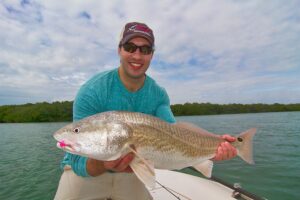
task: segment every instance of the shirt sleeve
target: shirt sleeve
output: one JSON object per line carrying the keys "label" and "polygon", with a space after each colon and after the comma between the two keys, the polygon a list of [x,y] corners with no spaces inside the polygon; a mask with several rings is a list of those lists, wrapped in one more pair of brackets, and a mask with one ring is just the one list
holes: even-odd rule
{"label": "shirt sleeve", "polygon": [[89,177],[90,176],[87,171],[86,168],[86,163],[88,159],[89,158],[85,157],[69,153],[65,153],[65,155],[61,163],[61,169],[64,169],[65,165],[67,165],[71,166],[73,171],[79,176],[85,177]]}
{"label": "shirt sleeve", "polygon": [[165,90],[162,96],[162,101],[160,105],[158,107],[156,111],[156,116],[163,120],[164,120],[170,123],[175,123],[176,121],[174,116],[170,107],[170,101],[168,96]]}
{"label": "shirt sleeve", "polygon": [[[73,106],[73,121],[76,121],[91,115],[98,113],[101,108],[100,107],[98,102],[97,97],[88,87],[83,86],[79,91],[75,99]],[[88,158],[86,157],[81,156],[69,153],[66,153],[61,163],[61,168],[63,169],[65,165],[70,165],[75,174],[79,176],[85,177],[89,177],[90,176],[87,171],[86,166],[86,165]]]}

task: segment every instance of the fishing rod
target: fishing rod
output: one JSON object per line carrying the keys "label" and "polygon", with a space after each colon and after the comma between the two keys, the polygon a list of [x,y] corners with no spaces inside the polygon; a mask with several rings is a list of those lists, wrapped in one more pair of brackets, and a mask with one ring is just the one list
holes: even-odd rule
{"label": "fishing rod", "polygon": [[241,188],[239,184],[231,184],[221,179],[214,176],[213,175],[210,179],[221,184],[226,186],[227,187],[232,189],[233,191],[232,197],[237,199],[246,200],[266,200],[266,198],[263,198],[256,195],[245,190]]}
{"label": "fishing rod", "polygon": [[[156,181],[156,183],[157,183],[164,189],[172,195],[177,199],[179,200],[183,200],[182,198],[186,199],[187,200],[192,200],[192,199],[172,189],[168,187],[167,187],[160,183],[161,182]],[[176,196],[179,195],[181,196]]]}
{"label": "fishing rod", "polygon": [[156,181],[156,183],[157,183],[168,192],[172,195],[179,200],[181,200],[179,196],[177,196],[168,188],[160,183],[161,182]]}

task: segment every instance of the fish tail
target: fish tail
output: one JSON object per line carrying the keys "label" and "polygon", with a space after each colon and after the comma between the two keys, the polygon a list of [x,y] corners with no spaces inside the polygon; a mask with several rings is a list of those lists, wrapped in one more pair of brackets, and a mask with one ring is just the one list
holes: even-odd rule
{"label": "fish tail", "polygon": [[238,144],[236,146],[238,152],[237,153],[243,160],[250,164],[254,164],[253,155],[253,144],[252,140],[257,130],[256,128],[252,128],[243,132],[236,137],[236,142],[234,143]]}

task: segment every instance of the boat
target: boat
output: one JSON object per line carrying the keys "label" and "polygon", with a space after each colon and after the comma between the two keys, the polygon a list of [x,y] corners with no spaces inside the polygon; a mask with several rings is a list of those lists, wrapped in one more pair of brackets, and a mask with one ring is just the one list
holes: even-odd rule
{"label": "boat", "polygon": [[[156,184],[154,188],[147,188],[154,200],[237,200],[266,200],[266,199],[242,189],[239,184],[230,184],[214,176],[209,179],[205,178],[197,171],[191,167],[180,170],[173,171],[169,170],[155,169]],[[79,199],[92,199],[99,194],[99,189],[96,187],[90,187],[95,183],[94,181],[90,182],[90,185],[83,186],[87,182],[81,182],[85,179],[80,178],[73,172],[69,166],[66,166],[63,176],[68,177],[60,180],[60,184],[62,184],[58,189],[55,199],[66,199],[65,196],[69,197],[69,195],[79,197],[83,197]],[[76,192],[80,192],[76,195],[73,189],[68,188],[70,184],[68,182],[73,179],[73,182],[80,185],[81,189]],[[104,190],[105,194],[101,194],[101,196],[111,196],[111,190]],[[107,200],[111,200],[115,198],[107,198]],[[65,191],[73,191],[70,193]]]}
{"label": "boat", "polygon": [[267,200],[240,188],[239,184],[230,184],[218,178],[213,176],[209,179],[204,178],[186,173],[186,172],[155,169],[156,177],[156,185],[154,189],[147,188],[153,197],[154,200],[197,200],[201,199],[206,200],[237,200],[235,199],[244,200]]}

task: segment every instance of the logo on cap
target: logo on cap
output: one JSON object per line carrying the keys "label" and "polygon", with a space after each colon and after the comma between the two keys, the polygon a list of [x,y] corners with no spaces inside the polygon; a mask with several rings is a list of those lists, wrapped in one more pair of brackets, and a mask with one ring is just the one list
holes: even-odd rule
{"label": "logo on cap", "polygon": [[128,28],[128,31],[130,31],[142,33],[147,35],[151,37],[151,30],[147,27],[139,24],[135,24],[137,25],[134,25]]}

